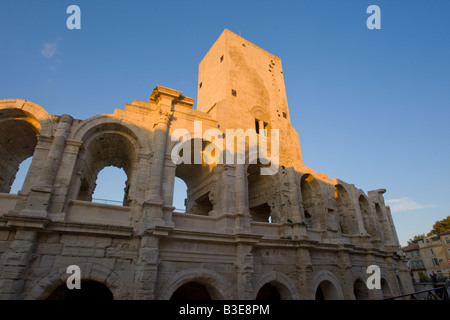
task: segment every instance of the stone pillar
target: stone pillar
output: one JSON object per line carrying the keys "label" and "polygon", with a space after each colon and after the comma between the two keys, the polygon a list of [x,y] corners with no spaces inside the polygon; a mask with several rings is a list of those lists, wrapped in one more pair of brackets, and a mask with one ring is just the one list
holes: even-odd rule
{"label": "stone pillar", "polygon": [[53,141],[44,164],[44,167],[42,175],[42,179],[39,184],[39,187],[46,188],[52,188],[54,183],[59,166],[65,147],[67,138],[68,138],[73,120],[72,116],[66,115],[62,115],[59,122]]}
{"label": "stone pillar", "polygon": [[248,210],[248,196],[246,164],[237,164],[235,167],[235,212],[236,216],[235,233],[247,233],[251,231],[251,218],[250,214]]}
{"label": "stone pillar", "polygon": [[163,217],[163,208],[164,202],[162,196],[162,183],[164,168],[164,164],[167,145],[169,123],[172,116],[173,112],[160,109],[159,112],[160,116],[155,128],[155,150],[150,169],[149,186],[149,193],[148,200],[144,202],[143,209],[143,218],[141,222],[141,233],[150,228],[157,226],[164,226],[165,224]]}
{"label": "stone pillar", "polygon": [[52,199],[49,209],[49,213],[58,213],[65,212],[68,210],[65,206],[68,199],[74,199],[79,191],[80,178],[77,175],[76,168],[79,151],[83,146],[83,142],[74,140],[66,140],[66,145],[65,150],[62,156],[59,170],[54,183],[59,187],[55,187],[53,192]]}
{"label": "stone pillar", "polygon": [[141,246],[139,252],[139,256],[135,273],[134,300],[155,300],[155,288],[157,277],[157,272],[159,260],[159,238],[152,236],[143,236],[141,240]]}
{"label": "stone pillar", "polygon": [[167,111],[159,110],[159,119],[154,129],[155,135],[155,151],[153,159],[151,168],[150,177],[149,196],[150,200],[161,200],[162,194],[162,181],[167,143],[168,135],[168,131],[169,125],[173,112]]}
{"label": "stone pillar", "polygon": [[285,204],[286,208],[286,220],[280,222],[284,222],[284,226],[282,230],[283,237],[290,237],[293,239],[297,239],[306,237],[307,233],[306,226],[302,213],[304,209],[300,202],[299,197],[298,182],[297,184],[295,168],[290,167],[283,170],[282,174],[286,174],[286,184],[287,190],[282,190],[282,196],[283,198],[285,193],[288,200]]}
{"label": "stone pillar", "polygon": [[352,271],[351,268],[352,266],[349,254],[344,251],[338,251],[337,255],[336,264],[338,266],[339,278],[343,280],[340,281],[345,301],[346,300],[355,300],[354,291]]}
{"label": "stone pillar", "polygon": [[255,298],[253,290],[252,276],[253,274],[253,262],[252,245],[242,243],[238,243],[236,248],[237,256],[237,262],[236,260],[238,270],[237,275],[237,300],[252,300]]}
{"label": "stone pillar", "polygon": [[45,158],[42,159],[41,162],[43,169],[39,171],[33,168],[34,172],[39,172],[38,179],[35,179],[26,201],[25,207],[20,211],[20,215],[24,216],[40,218],[46,218],[48,213],[48,209],[53,190],[53,186],[59,167],[66,143],[66,140],[69,134],[73,118],[67,115],[63,115],[61,118],[55,135],[51,141],[50,147]]}
{"label": "stone pillar", "polygon": [[26,271],[29,266],[34,251],[37,235],[37,231],[33,230],[18,229],[16,232],[14,241],[10,245],[9,251],[5,253],[2,271],[0,278],[0,299],[5,300],[9,299],[14,300],[20,299],[23,292]]}
{"label": "stone pillar", "polygon": [[299,293],[300,299],[309,300],[315,300],[315,292],[313,292],[313,285],[312,281],[313,277],[313,269],[310,257],[309,250],[306,248],[298,248],[296,252],[296,267],[298,275],[299,287],[300,292]]}

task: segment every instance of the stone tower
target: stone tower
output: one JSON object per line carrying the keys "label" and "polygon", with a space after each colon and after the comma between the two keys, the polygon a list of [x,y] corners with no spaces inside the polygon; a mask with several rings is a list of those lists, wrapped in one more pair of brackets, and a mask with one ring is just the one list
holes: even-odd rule
{"label": "stone tower", "polygon": [[217,121],[221,128],[241,129],[246,130],[250,128],[256,129],[271,128],[278,129],[282,142],[280,146],[280,165],[295,167],[302,165],[302,160],[298,135],[290,122],[282,65],[281,60],[277,57],[230,31],[226,28],[199,64],[199,76],[197,109],[212,115]]}
{"label": "stone tower", "polygon": [[[297,132],[291,126],[280,59],[226,29],[201,62],[199,68],[198,109],[193,109],[194,99],[183,96],[181,91],[156,85],[147,101],[136,100],[109,114],[96,115],[88,119],[74,119],[68,115],[50,115],[43,107],[23,99],[0,100],[0,299],[64,299],[74,295],[66,286],[68,266],[77,265],[81,272],[81,295],[120,299],[374,299],[413,292],[412,283],[401,252],[389,207],[384,204],[384,188],[366,192],[353,185],[303,166]],[[274,142],[268,132],[280,131],[279,165],[273,175],[262,175],[258,169],[265,163],[225,163],[208,166],[201,163],[176,163],[171,157],[179,142],[172,139],[176,132],[184,132],[183,141],[205,145],[204,141],[191,136],[200,121],[202,134],[209,130],[229,138],[227,129],[255,130],[259,141]],[[122,203],[104,203],[92,202],[99,172],[110,165],[123,169],[127,177]],[[177,211],[173,205],[175,177],[185,180],[187,188],[186,212]],[[17,194],[9,193],[20,162],[31,156],[32,161],[22,188]],[[381,289],[369,290],[366,284],[368,265],[379,265]]]}

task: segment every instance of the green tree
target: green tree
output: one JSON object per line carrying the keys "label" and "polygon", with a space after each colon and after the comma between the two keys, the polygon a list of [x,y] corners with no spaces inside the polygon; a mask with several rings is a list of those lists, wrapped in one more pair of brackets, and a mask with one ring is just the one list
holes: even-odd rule
{"label": "green tree", "polygon": [[433,226],[433,229],[426,235],[428,236],[436,234],[439,234],[445,231],[450,230],[450,216],[448,216],[442,220],[438,221],[437,220]]}
{"label": "green tree", "polygon": [[412,238],[414,239],[410,239],[407,241],[408,245],[410,245],[416,243],[420,240],[422,240],[425,236],[425,234],[418,234],[420,235],[416,235]]}

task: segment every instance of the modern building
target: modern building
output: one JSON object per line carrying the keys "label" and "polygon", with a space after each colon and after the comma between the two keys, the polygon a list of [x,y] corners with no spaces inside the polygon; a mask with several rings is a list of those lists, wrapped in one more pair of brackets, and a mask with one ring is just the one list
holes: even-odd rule
{"label": "modern building", "polygon": [[446,278],[450,278],[450,230],[441,233],[428,236],[415,243],[402,248],[405,253],[408,260],[408,267],[414,282],[426,281],[430,281],[430,275],[434,272],[441,281]]}
{"label": "modern building", "polygon": [[418,242],[402,248],[404,251],[408,260],[408,269],[410,270],[410,274],[412,278],[413,282],[419,282],[424,281],[428,279],[427,271],[423,262]]}

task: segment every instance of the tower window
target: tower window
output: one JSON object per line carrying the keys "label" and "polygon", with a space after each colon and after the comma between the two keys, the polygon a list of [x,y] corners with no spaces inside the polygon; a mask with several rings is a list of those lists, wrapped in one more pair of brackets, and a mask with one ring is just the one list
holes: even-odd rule
{"label": "tower window", "polygon": [[255,125],[256,133],[259,134],[259,120],[257,119],[255,119]]}
{"label": "tower window", "polygon": [[224,58],[223,54],[220,58],[220,62],[222,62]]}
{"label": "tower window", "polygon": [[286,120],[287,116],[287,115],[284,111],[283,113],[283,116]]}
{"label": "tower window", "polygon": [[202,88],[202,82],[201,83],[200,81],[199,88]]}
{"label": "tower window", "polygon": [[232,89],[231,91],[233,96],[235,96],[235,98],[237,94],[236,90]]}

